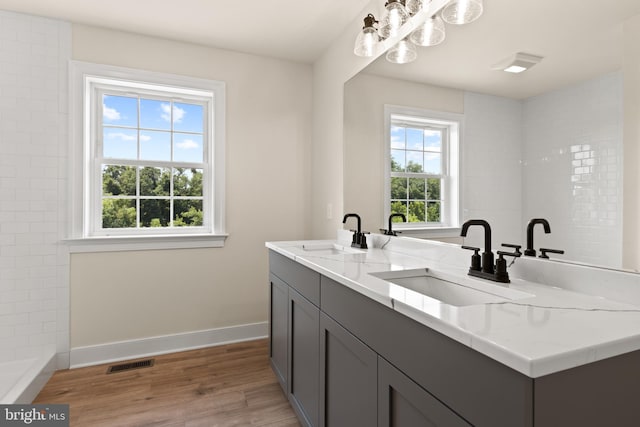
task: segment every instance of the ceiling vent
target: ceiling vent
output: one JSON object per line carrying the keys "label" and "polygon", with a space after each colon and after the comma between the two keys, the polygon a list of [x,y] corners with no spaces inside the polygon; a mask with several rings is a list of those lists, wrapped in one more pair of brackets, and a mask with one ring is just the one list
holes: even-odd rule
{"label": "ceiling vent", "polygon": [[526,53],[518,52],[493,65],[491,68],[495,70],[499,70],[511,73],[519,73],[525,71],[540,62],[543,58],[543,57]]}

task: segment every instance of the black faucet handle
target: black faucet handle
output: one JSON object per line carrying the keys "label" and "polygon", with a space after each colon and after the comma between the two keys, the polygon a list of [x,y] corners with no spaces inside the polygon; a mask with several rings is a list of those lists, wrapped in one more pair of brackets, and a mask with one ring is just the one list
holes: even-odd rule
{"label": "black faucet handle", "polygon": [[368,249],[368,247],[366,239],[366,234],[371,234],[368,232],[361,232],[359,238],[360,236],[359,247],[362,249]]}
{"label": "black faucet handle", "polygon": [[522,246],[521,245],[505,243],[502,243],[501,246],[515,249],[514,253],[518,254],[518,256],[522,255],[521,251],[520,250]]}
{"label": "black faucet handle", "polygon": [[463,249],[470,250],[474,251],[474,253],[471,257],[471,262],[470,271],[481,271],[481,258],[479,254],[479,252],[480,248],[468,246],[462,246]]}
{"label": "black faucet handle", "polygon": [[395,231],[397,230],[390,231],[386,229],[380,229],[380,232],[384,235],[393,236],[397,236],[397,234],[401,234],[403,232],[399,231]]}
{"label": "black faucet handle", "polygon": [[521,256],[523,254],[517,250],[514,252],[509,252],[501,251],[497,251],[497,254],[500,256],[501,260],[503,256],[511,256],[516,258]]}
{"label": "black faucet handle", "polygon": [[549,259],[549,255],[548,257],[547,253],[560,254],[564,254],[565,252],[564,250],[560,250],[544,248],[540,248],[541,255],[538,258]]}

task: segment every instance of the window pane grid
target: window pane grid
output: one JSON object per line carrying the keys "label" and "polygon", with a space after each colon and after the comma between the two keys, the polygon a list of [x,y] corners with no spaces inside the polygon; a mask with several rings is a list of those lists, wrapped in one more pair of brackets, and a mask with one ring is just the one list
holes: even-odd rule
{"label": "window pane grid", "polygon": [[[199,103],[192,103],[167,97],[133,96],[123,96],[115,92],[101,93],[101,108],[97,108],[103,119],[98,123],[97,160],[101,165],[102,175],[99,181],[103,188],[100,207],[102,219],[100,229],[125,228],[136,229],[152,227],[162,227],[203,226],[203,209],[205,202],[203,191],[203,174],[207,173],[205,140],[206,134],[206,105]],[[123,169],[127,174],[110,175],[111,169]],[[126,187],[126,195],[121,194],[122,186]],[[135,169],[135,181],[131,175]],[[180,188],[175,188],[179,181]]]}
{"label": "window pane grid", "polygon": [[391,176],[390,213],[404,213],[409,223],[442,223],[441,215],[443,202],[441,198],[441,190],[445,169],[443,165],[443,130],[430,127],[396,122],[392,122],[391,126],[390,145]]}
{"label": "window pane grid", "polygon": [[[204,201],[202,186],[202,169],[136,167],[116,165],[103,165],[102,184],[103,188],[102,203],[102,229],[121,228],[136,229],[154,227],[203,226],[202,208]],[[180,180],[180,188],[176,189],[175,182]],[[135,223],[132,210],[135,209]],[[178,192],[187,193],[177,195]]]}
{"label": "window pane grid", "polygon": [[[204,104],[192,103],[170,98],[149,99],[149,97],[142,97],[122,96],[110,91],[102,94],[102,106],[101,111],[103,119],[100,123],[103,129],[101,142],[103,156],[111,158],[174,161],[177,148],[186,150],[196,148],[201,162],[207,152],[202,141],[205,136],[206,123],[204,119],[206,115],[206,108]],[[166,139],[169,144],[169,150],[160,158],[147,157],[140,151],[147,141],[153,140],[153,136]],[[112,156],[105,156],[104,153],[111,151],[107,147],[113,144],[112,138],[134,142],[137,148],[135,157],[130,155]],[[131,120],[129,116],[121,115],[117,108],[131,100],[135,100],[135,120]],[[149,112],[150,118],[143,118],[143,102],[151,102],[156,106],[155,111]],[[107,131],[118,131],[137,131],[136,141],[131,141],[134,135],[125,133],[107,133]],[[131,110],[134,105],[128,105],[126,109]],[[194,137],[196,141],[184,137]],[[179,141],[176,136],[182,137]]]}

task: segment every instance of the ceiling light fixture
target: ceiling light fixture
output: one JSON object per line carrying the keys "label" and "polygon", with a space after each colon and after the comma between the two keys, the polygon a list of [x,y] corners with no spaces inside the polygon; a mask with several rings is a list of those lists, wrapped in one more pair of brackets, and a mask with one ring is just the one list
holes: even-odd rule
{"label": "ceiling light fixture", "polygon": [[460,25],[471,23],[480,17],[483,12],[483,0],[452,0],[442,9],[442,18],[446,23]]}
{"label": "ceiling light fixture", "polygon": [[415,45],[411,42],[405,38],[399,42],[388,51],[386,55],[386,59],[390,62],[398,64],[403,64],[413,62],[417,57],[417,51]]}
{"label": "ceiling light fixture", "polygon": [[410,34],[410,40],[416,45],[425,47],[438,45],[443,42],[446,36],[444,22],[440,16],[435,15],[426,20],[424,24],[419,27]]}
{"label": "ceiling light fixture", "polygon": [[[442,12],[435,10],[435,14],[426,20],[396,45],[391,48],[385,57],[391,62],[400,64],[410,62],[417,58],[417,51],[415,46],[434,46],[443,42],[446,36],[444,22],[458,24],[464,24],[476,20],[483,12],[483,0],[452,0],[442,6]],[[357,37],[353,52],[358,56],[369,57],[374,56],[381,41],[398,36],[402,27],[414,16],[429,7],[433,0],[387,0],[384,13],[377,30],[375,24],[379,23],[371,13],[364,18],[364,27]]]}
{"label": "ceiling light fixture", "polygon": [[491,69],[499,70],[511,73],[519,73],[525,71],[540,62],[544,57],[520,52],[518,52],[493,65]]}
{"label": "ceiling light fixture", "polygon": [[354,49],[354,53],[358,56],[369,57],[373,56],[376,48],[380,39],[378,32],[375,26],[378,22],[372,14],[368,14],[364,19],[364,27],[357,37]]}
{"label": "ceiling light fixture", "polygon": [[412,16],[414,15],[424,8],[427,4],[431,2],[431,0],[406,0],[405,2],[405,6],[410,15]]}
{"label": "ceiling light fixture", "polygon": [[380,21],[379,33],[381,37],[385,39],[391,37],[397,36],[399,31],[400,27],[406,23],[410,16],[405,7],[405,0],[388,0],[385,4],[385,10]]}

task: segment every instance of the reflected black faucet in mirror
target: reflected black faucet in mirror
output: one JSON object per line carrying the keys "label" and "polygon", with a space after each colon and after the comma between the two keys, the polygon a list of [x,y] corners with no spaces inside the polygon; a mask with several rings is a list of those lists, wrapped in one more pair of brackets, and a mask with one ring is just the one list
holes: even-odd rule
{"label": "reflected black faucet in mirror", "polygon": [[549,249],[545,248],[540,248],[541,255],[538,257],[544,259],[549,259],[549,256],[546,254],[548,253],[559,254],[564,254],[564,250]]}
{"label": "reflected black faucet in mirror", "polygon": [[[530,220],[527,226],[527,238],[526,245],[527,247],[524,252],[524,255],[529,256],[536,257],[536,251],[534,248],[533,236],[534,228],[535,224],[542,224],[544,228],[544,231],[547,235],[551,232],[549,223],[546,219],[540,218],[534,218]],[[560,254],[564,254],[564,250],[549,249],[545,248],[540,248],[541,254],[538,258],[549,259],[547,253]]]}
{"label": "reflected black faucet in mirror", "polygon": [[345,214],[342,222],[344,225],[349,217],[355,217],[357,220],[357,230],[349,230],[354,232],[351,246],[363,249],[367,249],[368,248],[365,234],[367,233],[361,231],[361,219],[359,215],[354,213]]}
{"label": "reflected black faucet in mirror", "polygon": [[380,229],[380,230],[384,235],[397,236],[398,231],[394,231],[392,230],[393,218],[397,217],[401,218],[403,222],[407,222],[405,214],[399,213],[393,213],[389,216],[388,223],[388,229]]}
{"label": "reflected black faucet in mirror", "polygon": [[542,224],[544,228],[544,231],[547,235],[551,232],[549,223],[546,219],[542,218],[534,218],[529,221],[527,227],[526,248],[523,255],[536,257],[536,251],[533,246],[534,246],[534,226],[537,224]]}

